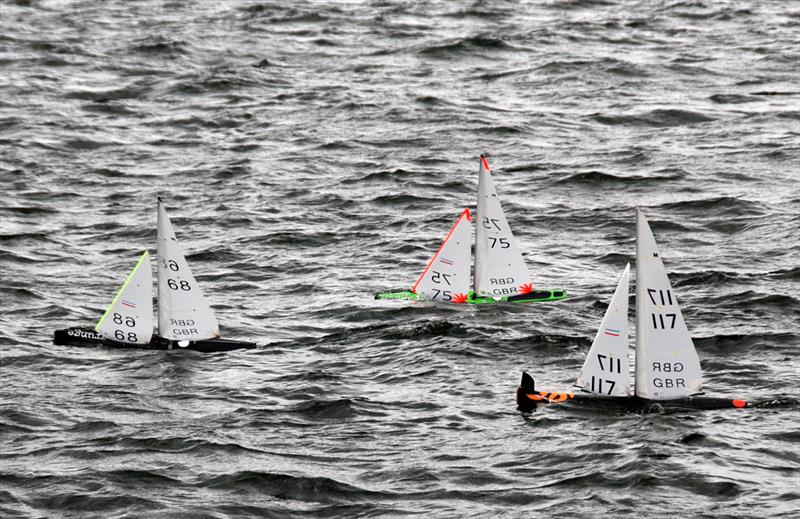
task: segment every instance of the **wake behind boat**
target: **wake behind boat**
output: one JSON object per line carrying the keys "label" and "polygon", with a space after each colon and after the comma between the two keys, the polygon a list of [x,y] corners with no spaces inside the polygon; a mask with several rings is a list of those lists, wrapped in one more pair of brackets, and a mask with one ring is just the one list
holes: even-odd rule
{"label": "wake behind boat", "polygon": [[532,279],[498,199],[487,160],[481,154],[479,172],[474,275],[470,289],[470,256],[471,214],[467,208],[461,213],[440,247],[411,289],[376,294],[375,299],[395,299],[422,300],[474,304],[492,304],[500,302],[525,303],[555,301],[567,298],[567,292],[562,289],[534,289]]}
{"label": "wake behind boat", "polygon": [[158,334],[153,334],[152,272],[149,253],[145,251],[113,300],[94,328],[75,327],[55,331],[53,342],[58,345],[83,346],[105,346],[126,348],[173,349],[186,349],[207,352],[213,352],[256,347],[254,342],[220,339],[219,324],[193,275],[179,246],[173,228],[161,199],[159,197],[157,241],[159,258],[158,265]]}
{"label": "wake behind boat", "polygon": [[[629,265],[626,266],[589,351],[575,385],[584,392],[579,393],[536,390],[533,377],[524,372],[516,396],[518,408],[525,413],[534,409],[537,405],[562,402],[572,402],[607,407],[619,407],[631,410],[675,408],[709,409],[757,407],[767,407],[770,402],[778,405],[776,400],[753,404],[743,399],[718,398],[702,396],[702,375],[699,359],[666,272],[653,235],[643,212],[637,208],[636,293],[636,341],[634,371],[634,391],[631,395],[628,347],[628,313]],[[784,400],[782,404],[796,404],[796,400]]]}

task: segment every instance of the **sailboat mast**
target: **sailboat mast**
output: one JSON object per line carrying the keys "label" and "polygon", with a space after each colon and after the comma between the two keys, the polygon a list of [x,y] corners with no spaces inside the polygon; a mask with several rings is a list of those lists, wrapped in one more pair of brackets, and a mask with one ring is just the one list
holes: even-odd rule
{"label": "sailboat mast", "polygon": [[645,365],[646,360],[644,357],[643,331],[644,327],[643,318],[644,314],[643,310],[645,283],[643,276],[644,268],[642,258],[642,224],[643,214],[640,208],[636,208],[636,252],[635,317],[635,357],[634,394],[639,394],[641,388],[647,388],[647,383],[645,379],[640,382],[640,373],[644,373],[644,370],[638,368]]}
{"label": "sailboat mast", "polygon": [[479,245],[486,241],[484,237],[485,232],[482,227],[481,223],[484,211],[482,210],[483,186],[484,181],[483,168],[483,156],[481,154],[479,164],[479,175],[477,195],[475,235],[473,260],[473,279],[472,288],[477,295],[479,276],[479,267],[483,264],[484,258],[484,254]]}
{"label": "sailboat mast", "polygon": [[162,206],[162,200],[160,196],[157,196],[157,260],[156,258],[157,264],[156,268],[157,294],[159,295],[157,303],[158,307],[157,318],[157,329],[161,330],[161,296],[161,269],[159,265],[162,260],[162,241],[163,237]]}

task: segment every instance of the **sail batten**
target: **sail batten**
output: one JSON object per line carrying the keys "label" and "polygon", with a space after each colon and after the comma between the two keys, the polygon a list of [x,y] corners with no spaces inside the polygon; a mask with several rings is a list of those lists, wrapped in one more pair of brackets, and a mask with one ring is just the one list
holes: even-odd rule
{"label": "sail batten", "polygon": [[636,317],[635,394],[640,397],[653,400],[665,400],[690,396],[702,392],[702,375],[698,356],[670,283],[653,235],[643,212],[637,208],[636,291]]}
{"label": "sail batten", "polygon": [[180,341],[184,340],[195,341],[220,337],[218,322],[191,271],[177,241],[174,230],[161,200],[158,200],[158,228],[157,232],[158,252],[158,328],[160,336],[167,339]]}
{"label": "sail batten", "polygon": [[630,362],[628,354],[628,298],[630,265],[627,264],[601,323],[575,385],[587,392],[607,396],[630,396]]}
{"label": "sail batten", "polygon": [[137,263],[95,327],[95,330],[108,339],[129,344],[148,344],[151,340],[153,328],[152,275],[149,252],[145,250]]}
{"label": "sail batten", "polygon": [[488,163],[482,155],[480,159],[475,244],[474,290],[477,295],[495,297],[511,296],[533,291],[531,277],[501,206],[495,189]]}
{"label": "sail batten", "polygon": [[470,241],[471,235],[469,210],[465,208],[449,232],[439,249],[430,261],[411,291],[429,300],[436,301],[446,301],[458,303],[466,302],[470,281]]}

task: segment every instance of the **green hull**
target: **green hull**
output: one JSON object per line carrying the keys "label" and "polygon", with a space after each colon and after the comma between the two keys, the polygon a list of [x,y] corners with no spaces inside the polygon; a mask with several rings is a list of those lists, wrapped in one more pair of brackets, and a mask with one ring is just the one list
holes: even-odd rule
{"label": "green hull", "polygon": [[[477,296],[471,290],[463,303],[470,304],[486,304],[507,303],[524,304],[541,302],[558,301],[568,298],[568,293],[564,290],[538,290],[530,293],[511,296],[505,296],[498,299],[482,296]],[[374,299],[399,299],[417,301],[424,300],[417,294],[410,291],[400,291],[398,292],[389,292],[376,294]]]}
{"label": "green hull", "polygon": [[375,299],[398,299],[418,301],[422,299],[415,293],[410,291],[403,291],[399,292],[393,292],[379,293],[375,295]]}

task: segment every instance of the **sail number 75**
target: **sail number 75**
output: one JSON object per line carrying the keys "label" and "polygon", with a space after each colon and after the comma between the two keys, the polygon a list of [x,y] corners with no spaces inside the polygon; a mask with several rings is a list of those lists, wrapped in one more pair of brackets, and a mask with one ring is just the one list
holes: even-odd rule
{"label": "sail number 75", "polygon": [[452,286],[452,285],[449,279],[453,274],[447,274],[441,273],[437,271],[433,271],[431,277],[431,281],[438,284],[444,281],[448,286]]}
{"label": "sail number 75", "polygon": [[493,248],[499,243],[500,244],[499,248],[504,248],[502,249],[509,248],[510,244],[506,238],[496,238],[490,237],[488,238],[491,242],[490,247]]}
{"label": "sail number 75", "polygon": [[441,291],[443,290],[433,289],[432,288],[432,292],[434,292],[433,297],[432,295],[431,300],[436,300],[440,298],[439,296],[441,295],[441,299],[448,301],[452,301],[452,295],[451,291],[447,290]]}
{"label": "sail number 75", "polygon": [[498,230],[502,230],[500,226],[499,225],[499,219],[493,219],[495,218],[490,219],[489,217],[484,217],[483,220],[483,227],[486,229],[490,229],[494,228]]}

